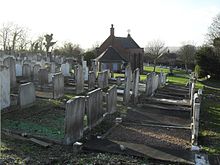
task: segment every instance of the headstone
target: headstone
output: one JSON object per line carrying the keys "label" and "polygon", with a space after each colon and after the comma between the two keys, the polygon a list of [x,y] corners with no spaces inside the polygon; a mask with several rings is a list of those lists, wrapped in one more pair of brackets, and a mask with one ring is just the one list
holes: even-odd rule
{"label": "headstone", "polygon": [[96,79],[95,72],[91,71],[89,72],[88,81],[88,90],[96,89],[95,88],[95,83]]}
{"label": "headstone", "polygon": [[88,79],[88,74],[89,70],[87,66],[87,61],[84,61],[82,62],[83,66],[83,70],[84,80],[87,81]]}
{"label": "headstone", "polygon": [[64,140],[67,145],[71,144],[82,138],[83,134],[83,127],[84,129],[83,123],[85,112],[85,99],[86,98],[77,96],[72,100],[67,101],[66,105],[65,118],[65,136]]}
{"label": "headstone", "polygon": [[22,76],[22,65],[20,64],[16,64],[16,76]]}
{"label": "headstone", "polygon": [[53,73],[57,72],[56,71],[56,66],[55,62],[51,62],[51,68],[50,72]]}
{"label": "headstone", "polygon": [[28,64],[23,64],[22,71],[22,76],[25,78],[30,80],[31,78],[31,66]]}
{"label": "headstone", "polygon": [[123,100],[124,104],[125,104],[129,103],[130,99],[130,95],[131,83],[132,79],[131,76],[132,78],[132,73],[130,65],[128,65],[125,69],[125,84],[124,95]]}
{"label": "headstone", "polygon": [[39,73],[38,71],[39,75],[38,73],[39,79],[39,83],[42,85],[48,84],[48,75],[49,73],[47,69],[39,69]]}
{"label": "headstone", "polygon": [[106,88],[108,85],[108,70],[105,70],[98,73],[98,87],[101,88]]}
{"label": "headstone", "polygon": [[39,71],[41,67],[39,64],[37,64],[33,66],[33,78],[34,80],[38,80],[39,76]]}
{"label": "headstone", "polygon": [[117,103],[117,88],[114,84],[114,86],[110,87],[110,90],[109,88],[106,95],[107,101],[107,112],[110,114],[114,113],[115,111],[116,113]]}
{"label": "headstone", "polygon": [[95,74],[95,76],[97,76],[98,66],[97,62],[95,60],[91,60],[91,65],[92,63],[91,69]]}
{"label": "headstone", "polygon": [[190,95],[190,105],[194,104],[193,103],[195,90],[195,80],[193,79],[192,78],[191,86],[190,90],[191,88]]}
{"label": "headstone", "polygon": [[88,125],[89,129],[91,129],[99,123],[103,118],[103,116],[104,112],[102,102],[103,104],[103,98],[102,91],[99,87],[98,89],[96,89],[88,93],[87,106],[86,105],[87,109],[87,113]]}
{"label": "headstone", "polygon": [[53,98],[56,99],[60,98],[64,96],[64,75],[63,77],[62,73],[57,73],[53,75]]}
{"label": "headstone", "polygon": [[66,64],[61,64],[61,70],[62,74],[66,77],[66,76],[70,76],[70,67],[69,63],[64,63]]}
{"label": "headstone", "polygon": [[3,64],[9,68],[10,76],[10,83],[11,87],[15,87],[16,85],[16,74],[15,63],[15,59],[14,61],[13,57],[8,57],[4,59]]}
{"label": "headstone", "polygon": [[116,77],[116,83],[119,87],[120,86],[122,82],[121,81],[121,77]]}
{"label": "headstone", "polygon": [[43,59],[42,58],[40,64],[42,69],[46,68],[45,67],[45,60]]}
{"label": "headstone", "polygon": [[152,92],[153,94],[156,90],[158,85],[158,78],[155,72],[153,72],[152,75]]}
{"label": "headstone", "polygon": [[79,94],[83,92],[84,90],[84,83],[83,70],[81,65],[77,65],[76,70],[76,94]]}
{"label": "headstone", "polygon": [[197,93],[194,94],[193,109],[193,120],[192,135],[192,144],[194,145],[198,145],[199,125],[200,108],[200,103],[201,105],[199,97]]}
{"label": "headstone", "polygon": [[153,92],[153,88],[152,90],[153,86],[153,77],[152,79],[153,75],[152,73],[151,73],[147,75],[146,86],[146,91],[145,89],[146,95],[147,96],[151,96]]}
{"label": "headstone", "polygon": [[4,66],[0,66],[0,101],[1,107],[0,105],[0,110],[2,109],[10,106],[10,71],[8,67]]}
{"label": "headstone", "polygon": [[133,94],[134,104],[136,104],[138,103],[138,97],[139,83],[139,78],[140,74],[139,69],[140,68],[135,69],[134,73],[134,77],[133,81],[134,81],[133,85],[132,96]]}
{"label": "headstone", "polygon": [[33,105],[36,99],[35,88],[33,83],[31,82],[23,84],[22,83],[19,87],[19,91],[18,96],[19,100],[19,104],[21,108],[25,108],[29,107]]}

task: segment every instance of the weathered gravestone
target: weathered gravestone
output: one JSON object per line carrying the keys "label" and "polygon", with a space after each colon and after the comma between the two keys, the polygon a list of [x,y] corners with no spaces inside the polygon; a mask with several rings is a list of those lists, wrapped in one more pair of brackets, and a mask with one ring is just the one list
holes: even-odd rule
{"label": "weathered gravestone", "polygon": [[4,59],[3,64],[9,68],[10,76],[10,83],[11,87],[15,87],[16,85],[16,74],[15,63],[15,59],[14,61],[13,57],[8,57]]}
{"label": "weathered gravestone", "polygon": [[22,76],[22,65],[20,64],[16,64],[16,76]]}
{"label": "weathered gravestone", "polygon": [[121,81],[121,77],[116,77],[116,83],[119,87],[120,86],[122,82]]}
{"label": "weathered gravestone", "polygon": [[108,70],[104,70],[106,71],[99,72],[98,75],[98,87],[101,88],[106,88],[108,85]]}
{"label": "weathered gravestone", "polygon": [[195,93],[193,99],[194,97],[193,104],[193,113],[192,120],[193,118],[192,125],[193,123],[192,128],[192,144],[194,145],[198,145],[198,141],[199,129],[199,119],[200,113],[201,99],[198,97],[202,97],[197,94],[199,93]]}
{"label": "weathered gravestone", "polygon": [[55,62],[51,62],[50,72],[53,73],[57,72],[56,71],[56,66]]}
{"label": "weathered gravestone", "polygon": [[87,109],[86,113],[87,112],[88,125],[89,129],[91,129],[99,123],[103,118],[104,111],[103,108],[103,97],[102,90],[99,88],[88,93],[88,96],[86,104]]}
{"label": "weathered gravestone", "polygon": [[83,61],[82,65],[83,63],[83,70],[84,80],[87,81],[88,79],[88,74],[89,70],[87,66],[87,61]]}
{"label": "weathered gravestone", "polygon": [[95,83],[96,79],[95,72],[91,71],[89,72],[88,81],[88,90],[96,89],[95,88]]}
{"label": "weathered gravestone", "polygon": [[76,70],[76,94],[79,94],[83,92],[84,90],[84,83],[83,70],[81,65],[77,65],[75,72]]}
{"label": "weathered gravestone", "polygon": [[62,74],[66,77],[66,76],[70,76],[70,67],[69,63],[64,63],[66,64],[61,64],[61,70]]}
{"label": "weathered gravestone", "polygon": [[42,85],[48,84],[48,75],[49,73],[47,69],[40,69],[38,73],[39,79],[39,83]]}
{"label": "weathered gravestone", "polygon": [[150,73],[147,75],[146,85],[146,89],[145,93],[146,91],[146,96],[151,96],[153,92],[153,88],[152,90],[153,86],[153,77],[152,79],[153,75],[154,74]]}
{"label": "weathered gravestone", "polygon": [[22,69],[22,76],[26,79],[30,80],[31,78],[31,66],[28,64],[23,64]]}
{"label": "weathered gravestone", "polygon": [[83,134],[84,125],[83,123],[85,112],[85,97],[76,96],[73,100],[71,100],[67,101],[66,105],[65,118],[65,132],[64,143],[68,145],[73,143],[82,138]]}
{"label": "weathered gravestone", "polygon": [[156,90],[158,86],[158,74],[157,76],[155,72],[153,72],[152,75],[152,92],[153,94]]}
{"label": "weathered gravestone", "polygon": [[107,101],[106,99],[107,105],[107,112],[110,114],[114,113],[115,111],[116,113],[117,105],[117,88],[115,84],[114,86],[110,87],[107,92],[106,95]]}
{"label": "weathered gravestone", "polygon": [[58,74],[54,74],[52,80],[53,78],[53,98],[56,99],[64,96],[64,75],[63,77],[62,73],[56,73]]}
{"label": "weathered gravestone", "polygon": [[91,60],[91,65],[92,63],[91,69],[95,74],[95,76],[97,76],[98,66],[97,62],[95,60]]}
{"label": "weathered gravestone", "polygon": [[39,76],[39,71],[41,67],[39,64],[37,64],[33,66],[33,78],[34,80],[38,80]]}
{"label": "weathered gravestone", "polygon": [[130,99],[130,93],[131,85],[132,77],[132,73],[130,65],[128,65],[125,70],[125,84],[124,95],[123,100],[124,104],[125,104],[129,103]]}
{"label": "weathered gravestone", "polygon": [[8,67],[4,66],[0,66],[0,101],[1,107],[0,105],[0,110],[2,109],[10,106],[10,72]]}
{"label": "weathered gravestone", "polygon": [[33,83],[31,82],[23,84],[22,83],[19,87],[19,91],[18,95],[19,101],[19,105],[21,108],[25,108],[29,107],[33,105],[36,99],[35,88]]}
{"label": "weathered gravestone", "polygon": [[133,83],[133,88],[132,92],[134,103],[135,105],[138,101],[138,97],[139,83],[139,78],[140,74],[139,69],[138,67],[137,69],[135,69],[133,76],[134,76]]}

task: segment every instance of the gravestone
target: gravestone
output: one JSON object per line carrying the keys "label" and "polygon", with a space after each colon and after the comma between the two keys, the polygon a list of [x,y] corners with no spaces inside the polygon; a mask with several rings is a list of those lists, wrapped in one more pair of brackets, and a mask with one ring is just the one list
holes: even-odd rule
{"label": "gravestone", "polygon": [[71,100],[67,101],[66,105],[65,118],[65,132],[64,143],[68,145],[73,143],[82,138],[83,134],[83,131],[84,127],[83,123],[85,112],[85,97],[76,96],[73,100]]}
{"label": "gravestone", "polygon": [[84,90],[84,83],[83,70],[81,65],[77,65],[76,70],[76,94],[79,94],[83,92]]}
{"label": "gravestone", "polygon": [[92,64],[91,69],[95,74],[95,76],[97,76],[98,66],[97,62],[93,59],[91,61],[91,66]]}
{"label": "gravestone", "polygon": [[106,94],[107,101],[106,99],[107,105],[107,112],[110,114],[114,113],[115,111],[116,113],[117,101],[117,89],[116,85],[113,85],[113,86],[109,88]]}
{"label": "gravestone", "polygon": [[6,66],[0,66],[0,101],[1,107],[0,105],[0,110],[4,108],[6,108],[10,106],[10,71],[8,67]]}
{"label": "gravestone", "polygon": [[87,81],[88,79],[88,74],[89,70],[87,66],[87,61],[84,61],[82,62],[83,66],[83,70],[84,80]]}
{"label": "gravestone", "polygon": [[11,87],[15,87],[16,85],[16,74],[15,63],[15,59],[14,61],[13,57],[8,57],[4,59],[3,64],[4,65],[8,67],[9,68],[10,76],[10,83]]}
{"label": "gravestone", "polygon": [[195,92],[193,99],[194,97],[193,106],[193,114],[192,119],[193,119],[192,123],[193,121],[192,130],[192,144],[194,145],[198,145],[198,141],[199,129],[199,121],[200,111],[201,101],[198,94],[196,93]]}
{"label": "gravestone", "polygon": [[116,83],[119,87],[122,83],[121,80],[121,77],[116,77]]}
{"label": "gravestone", "polygon": [[95,83],[96,79],[95,72],[91,71],[90,70],[88,77],[88,90],[96,89],[95,88]]}
{"label": "gravestone", "polygon": [[153,94],[156,90],[158,86],[158,78],[155,72],[153,72],[152,75],[152,92]]}
{"label": "gravestone", "polygon": [[91,129],[97,125],[103,118],[103,116],[104,112],[102,102],[103,104],[103,97],[102,90],[99,88],[92,91],[88,92],[88,96],[86,104],[87,109],[86,113],[87,112],[88,125],[89,129]]}
{"label": "gravestone", "polygon": [[37,64],[33,66],[33,78],[34,80],[38,80],[39,75],[39,71],[41,67],[39,64]]}
{"label": "gravestone", "polygon": [[20,64],[16,64],[16,76],[22,76],[22,65]]}
{"label": "gravestone", "polygon": [[36,99],[35,88],[33,83],[31,82],[23,84],[22,83],[19,87],[18,97],[19,99],[19,105],[21,108],[25,108],[29,107],[33,105]]}
{"label": "gravestone", "polygon": [[47,69],[39,69],[39,73],[38,71],[39,75],[38,73],[39,79],[39,83],[42,85],[48,84],[48,75],[49,73]]}
{"label": "gravestone", "polygon": [[106,71],[102,71],[98,73],[98,87],[101,88],[106,88],[108,85],[108,70],[104,70]]}
{"label": "gravestone", "polygon": [[50,72],[53,73],[57,72],[56,71],[56,66],[55,62],[51,62]]}
{"label": "gravestone", "polygon": [[130,65],[128,65],[125,69],[125,84],[124,95],[123,100],[124,104],[125,104],[129,103],[130,99],[130,93],[131,85],[132,77],[132,73]]}
{"label": "gravestone", "polygon": [[53,98],[56,99],[60,98],[64,96],[64,75],[63,77],[62,73],[56,73],[55,75],[54,73],[52,80],[53,78]]}
{"label": "gravestone", "polygon": [[63,75],[63,76],[67,77],[65,76],[70,76],[70,67],[69,63],[64,63],[66,64],[61,64],[61,71]]}
{"label": "gravestone", "polygon": [[26,79],[30,80],[31,78],[31,66],[28,64],[23,64],[22,69],[22,76]]}
{"label": "gravestone", "polygon": [[152,90],[153,86],[153,74],[151,73],[150,72],[147,76],[146,84],[146,88],[145,93],[146,91],[146,96],[151,96],[153,92],[153,88]]}
{"label": "gravestone", "polygon": [[139,83],[139,78],[140,74],[139,69],[140,68],[135,69],[134,73],[133,86],[132,94],[133,96],[134,104],[137,104],[138,102],[138,97]]}
{"label": "gravestone", "polygon": [[45,60],[43,59],[42,58],[40,64],[42,69],[46,68],[45,67]]}

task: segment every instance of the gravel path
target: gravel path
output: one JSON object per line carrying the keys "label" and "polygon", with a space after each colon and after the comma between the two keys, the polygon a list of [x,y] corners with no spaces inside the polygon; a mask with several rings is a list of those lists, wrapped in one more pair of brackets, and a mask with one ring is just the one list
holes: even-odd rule
{"label": "gravel path", "polygon": [[113,139],[113,140],[129,142],[148,145],[153,147],[166,148],[177,150],[186,150],[190,148],[190,136],[191,134],[190,130],[183,129],[163,128],[155,127],[137,126],[131,125],[127,126],[123,125],[119,125],[121,126],[116,127],[107,138]]}

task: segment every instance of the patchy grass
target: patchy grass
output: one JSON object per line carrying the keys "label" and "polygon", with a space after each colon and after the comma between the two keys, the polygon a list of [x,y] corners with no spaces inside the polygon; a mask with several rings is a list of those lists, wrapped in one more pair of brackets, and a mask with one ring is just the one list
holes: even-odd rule
{"label": "patchy grass", "polygon": [[44,136],[55,139],[63,139],[64,135],[64,119],[65,115],[64,110],[57,108],[58,105],[59,107],[60,102],[56,100],[50,100],[48,101],[37,101],[37,104],[29,108],[28,108],[21,110],[15,111],[2,115],[1,123],[2,127],[3,128],[17,131],[22,132],[31,133],[31,134]]}
{"label": "patchy grass", "polygon": [[200,128],[199,141],[202,146],[203,150],[209,153],[210,154],[220,154],[220,95],[219,91],[213,90],[215,89],[205,88],[204,93],[204,97],[202,101],[201,107],[200,124]]}

